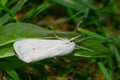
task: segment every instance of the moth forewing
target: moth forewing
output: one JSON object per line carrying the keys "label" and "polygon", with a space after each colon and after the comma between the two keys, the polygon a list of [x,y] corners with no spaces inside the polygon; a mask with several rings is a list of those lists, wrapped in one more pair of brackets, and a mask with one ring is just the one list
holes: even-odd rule
{"label": "moth forewing", "polygon": [[58,40],[52,40],[36,39],[23,39],[25,40],[21,40],[14,42],[13,46],[14,46],[15,51],[20,59],[25,62],[28,63],[37,61],[48,58],[56,56],[59,56],[68,54],[73,51],[75,47],[75,43],[70,41],[71,40],[66,39]]}

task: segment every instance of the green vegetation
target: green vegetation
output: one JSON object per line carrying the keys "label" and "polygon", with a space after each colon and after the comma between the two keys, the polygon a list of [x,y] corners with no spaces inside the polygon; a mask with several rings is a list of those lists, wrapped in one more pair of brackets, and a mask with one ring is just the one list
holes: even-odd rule
{"label": "green vegetation", "polygon": [[[120,25],[120,1],[118,0],[62,0],[1,0],[0,3],[0,80],[120,80]],[[18,59],[14,50],[13,45],[14,41],[21,39],[35,38],[50,39],[55,39],[54,32],[58,36],[62,38],[66,38],[70,39],[78,35],[82,36],[75,41],[78,46],[82,46],[89,49],[93,52],[81,49],[76,49],[71,53],[67,55],[63,56],[49,58],[36,62],[27,64]],[[91,37],[87,40],[80,42],[76,42],[83,39],[87,37]]]}

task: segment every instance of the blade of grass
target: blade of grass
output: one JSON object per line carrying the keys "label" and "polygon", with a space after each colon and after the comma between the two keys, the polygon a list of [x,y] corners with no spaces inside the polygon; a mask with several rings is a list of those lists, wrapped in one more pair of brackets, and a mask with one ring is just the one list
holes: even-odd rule
{"label": "blade of grass", "polygon": [[9,1],[7,0],[1,0],[0,2],[3,6],[4,5]]}
{"label": "blade of grass", "polygon": [[110,50],[111,48],[112,54],[113,52],[116,58],[116,60],[118,64],[119,67],[120,65],[120,56],[119,52],[117,48],[114,44],[109,44]]}
{"label": "blade of grass", "polygon": [[77,0],[77,2],[82,4],[88,8],[92,9],[93,10],[97,10],[97,7],[95,5],[91,4],[91,1],[87,0]]}
{"label": "blade of grass", "polygon": [[2,7],[12,18],[13,16],[13,20],[14,18],[16,22],[20,22],[19,21],[15,15],[14,13],[10,12],[10,10],[5,6],[1,4],[0,3],[0,7]]}
{"label": "blade of grass", "polygon": [[111,50],[111,51],[115,56],[115,58],[119,67],[120,67],[120,56],[119,51],[116,44],[119,44],[119,39],[118,39],[118,43],[114,43],[117,42],[117,41],[114,40],[109,33],[108,33],[106,28],[101,28],[102,34],[103,32],[106,37],[111,39],[111,44],[108,44],[108,45]]}
{"label": "blade of grass", "polygon": [[110,76],[113,77],[113,62],[111,57],[108,57],[107,59],[109,71]]}
{"label": "blade of grass", "polygon": [[[67,8],[67,10],[69,14],[70,17],[74,15],[74,14],[71,8]],[[78,19],[75,15],[72,19],[75,24],[78,20]]]}
{"label": "blade of grass", "polygon": [[[9,11],[14,14],[21,9],[21,7],[25,4],[26,0],[22,0],[18,1],[18,3]],[[2,17],[0,19],[0,25],[2,25],[6,23],[10,18],[10,15],[8,13],[6,14]]]}
{"label": "blade of grass", "polygon": [[17,0],[12,0],[7,3],[8,5],[6,6],[9,6],[15,3],[16,1]]}
{"label": "blade of grass", "polygon": [[112,80],[112,78],[107,71],[107,70],[102,62],[97,62],[98,65],[100,69],[104,75],[106,79],[107,80]]}
{"label": "blade of grass", "polygon": [[103,6],[104,8],[108,6],[109,5],[111,0],[105,0]]}
{"label": "blade of grass", "polygon": [[72,19],[81,13],[82,13],[86,10],[84,9],[82,9],[76,13],[63,21],[62,23],[66,22]]}
{"label": "blade of grass", "polygon": [[10,77],[12,80],[20,80],[19,76],[18,75],[14,69],[10,69],[12,70],[6,70],[6,72]]}
{"label": "blade of grass", "polygon": [[78,11],[86,7],[82,4],[74,0],[50,0],[57,3],[66,7],[71,8],[74,10],[77,10]]}
{"label": "blade of grass", "polygon": [[78,22],[81,18],[81,17],[77,17],[77,15],[79,15],[81,13],[85,13],[83,14],[85,15],[81,16],[87,18],[88,14],[88,8],[83,9],[79,11],[76,13],[73,12],[71,8],[67,8],[68,13],[71,19],[71,16],[75,24],[79,23]]}
{"label": "blade of grass", "polygon": [[[0,3],[0,4],[5,5],[7,5],[5,4],[9,1],[7,0],[1,0]],[[1,8],[0,6],[0,12],[3,10],[2,6]],[[0,13],[0,14],[1,14],[2,13]]]}
{"label": "blade of grass", "polygon": [[44,3],[40,5],[36,8],[31,10],[24,16],[23,15],[22,21],[26,22],[32,18],[34,16],[42,12],[51,6],[51,4],[49,3]]}

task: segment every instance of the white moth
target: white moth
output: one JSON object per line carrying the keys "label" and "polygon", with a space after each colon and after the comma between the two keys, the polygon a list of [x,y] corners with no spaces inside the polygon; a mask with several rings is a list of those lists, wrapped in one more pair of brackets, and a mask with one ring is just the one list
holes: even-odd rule
{"label": "white moth", "polygon": [[72,41],[67,39],[53,40],[36,39],[35,39],[22,39],[24,40],[19,40],[15,42],[14,43],[13,45],[16,53],[17,53],[18,58],[27,63],[33,62],[48,58],[56,56],[60,56],[65,55],[70,53],[74,50],[75,46],[75,43]]}

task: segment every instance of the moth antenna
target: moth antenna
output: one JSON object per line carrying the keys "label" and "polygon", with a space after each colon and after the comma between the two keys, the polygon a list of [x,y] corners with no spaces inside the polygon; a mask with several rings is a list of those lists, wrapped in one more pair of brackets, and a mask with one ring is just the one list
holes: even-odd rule
{"label": "moth antenna", "polygon": [[76,47],[81,49],[86,50],[92,53],[93,53],[93,51],[89,49],[82,46],[75,45]]}
{"label": "moth antenna", "polygon": [[61,40],[62,38],[58,36],[54,33],[53,34],[56,38]]}
{"label": "moth antenna", "polygon": [[81,37],[81,35],[77,35],[79,36],[74,37],[71,39],[69,40],[72,41],[80,37]]}
{"label": "moth antenna", "polygon": [[83,38],[75,42],[80,42],[90,39],[92,37],[85,37],[87,38]]}

